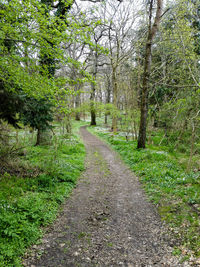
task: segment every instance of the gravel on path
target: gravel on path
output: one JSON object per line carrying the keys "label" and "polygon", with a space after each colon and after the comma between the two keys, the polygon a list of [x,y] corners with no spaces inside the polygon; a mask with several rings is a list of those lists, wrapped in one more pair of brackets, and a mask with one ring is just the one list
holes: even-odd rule
{"label": "gravel on path", "polygon": [[156,209],[148,200],[137,178],[122,162],[117,154],[104,143],[96,137],[87,131],[86,127],[82,127],[80,131],[87,150],[86,169],[70,197],[63,206],[63,209],[56,221],[49,229],[43,238],[41,244],[33,246],[30,254],[25,257],[23,263],[27,267],[121,267],[152,267],[150,266],[167,267],[190,266],[186,263],[179,264],[177,258],[172,255],[174,240],[168,235],[165,227],[162,223]]}

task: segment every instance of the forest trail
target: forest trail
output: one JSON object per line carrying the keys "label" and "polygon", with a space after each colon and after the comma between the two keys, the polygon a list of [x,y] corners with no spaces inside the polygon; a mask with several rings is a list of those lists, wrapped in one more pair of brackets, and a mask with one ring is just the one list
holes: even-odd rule
{"label": "forest trail", "polygon": [[33,246],[31,256],[24,260],[24,266],[37,267],[109,267],[117,267],[168,266],[172,267],[187,266],[183,264],[178,264],[176,258],[171,255],[172,248],[170,246],[170,240],[166,235],[164,227],[161,222],[155,208],[147,199],[138,180],[121,161],[116,153],[111,150],[107,145],[88,132],[84,126],[80,130],[87,150],[86,169],[69,199],[66,202],[60,215],[54,224],[45,235],[41,244]]}

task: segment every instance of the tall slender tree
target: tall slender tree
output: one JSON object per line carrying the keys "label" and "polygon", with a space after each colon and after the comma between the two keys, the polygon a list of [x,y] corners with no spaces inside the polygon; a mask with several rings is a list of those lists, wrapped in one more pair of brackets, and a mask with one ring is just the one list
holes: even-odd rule
{"label": "tall slender tree", "polygon": [[145,148],[146,142],[147,117],[148,115],[148,99],[149,89],[150,81],[149,83],[151,68],[151,60],[152,44],[160,23],[162,13],[163,1],[164,0],[157,0],[157,4],[156,13],[153,25],[152,23],[153,11],[153,5],[154,1],[152,0],[151,0],[149,4],[149,12],[148,31],[146,45],[145,51],[144,68],[142,87],[141,104],[141,108],[140,106],[141,111],[140,124],[139,134],[137,147],[140,148]]}

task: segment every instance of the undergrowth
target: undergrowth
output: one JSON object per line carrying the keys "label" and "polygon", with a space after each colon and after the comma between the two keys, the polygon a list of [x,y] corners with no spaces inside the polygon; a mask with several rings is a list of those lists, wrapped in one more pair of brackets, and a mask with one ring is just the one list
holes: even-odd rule
{"label": "undergrowth", "polygon": [[[76,133],[72,135],[56,135],[51,146],[30,146],[26,147],[26,155],[22,156],[20,160],[24,165],[28,164],[30,166],[30,176],[20,177],[6,172],[0,176],[0,265],[2,267],[16,267],[21,266],[20,261],[20,256],[24,253],[26,248],[37,241],[42,235],[41,226],[46,226],[54,220],[58,211],[60,205],[69,194],[75,185],[80,174],[84,167],[84,161],[85,151],[84,146],[77,135],[77,130],[80,125],[76,125]],[[40,171],[36,176],[31,174],[36,168]]]}
{"label": "undergrowth", "polygon": [[196,258],[200,256],[200,178],[200,174],[198,171],[194,172],[194,171],[187,172],[185,166],[180,164],[178,156],[163,150],[158,146],[147,146],[147,149],[141,150],[136,149],[136,141],[128,141],[122,136],[104,132],[103,129],[93,128],[91,131],[98,134],[98,136],[102,138],[112,145],[113,148],[118,151],[122,158],[139,177],[149,197],[158,207],[162,219],[169,223],[171,230],[179,242],[179,248],[175,251],[183,252],[185,256],[193,254]]}

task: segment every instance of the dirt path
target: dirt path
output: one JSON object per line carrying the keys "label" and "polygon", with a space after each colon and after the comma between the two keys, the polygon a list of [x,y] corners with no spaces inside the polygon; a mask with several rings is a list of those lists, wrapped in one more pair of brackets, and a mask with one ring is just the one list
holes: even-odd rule
{"label": "dirt path", "polygon": [[172,249],[165,235],[162,233],[164,229],[153,205],[148,202],[138,180],[121,161],[115,153],[108,146],[91,134],[85,128],[81,128],[81,132],[87,151],[86,170],[70,198],[67,200],[62,213],[50,230],[44,237],[42,244],[33,247],[32,253],[29,258],[24,260],[24,266],[39,267],[98,267],[117,267],[168,266],[172,267],[188,265],[179,265],[174,257],[172,257],[170,252]]}

